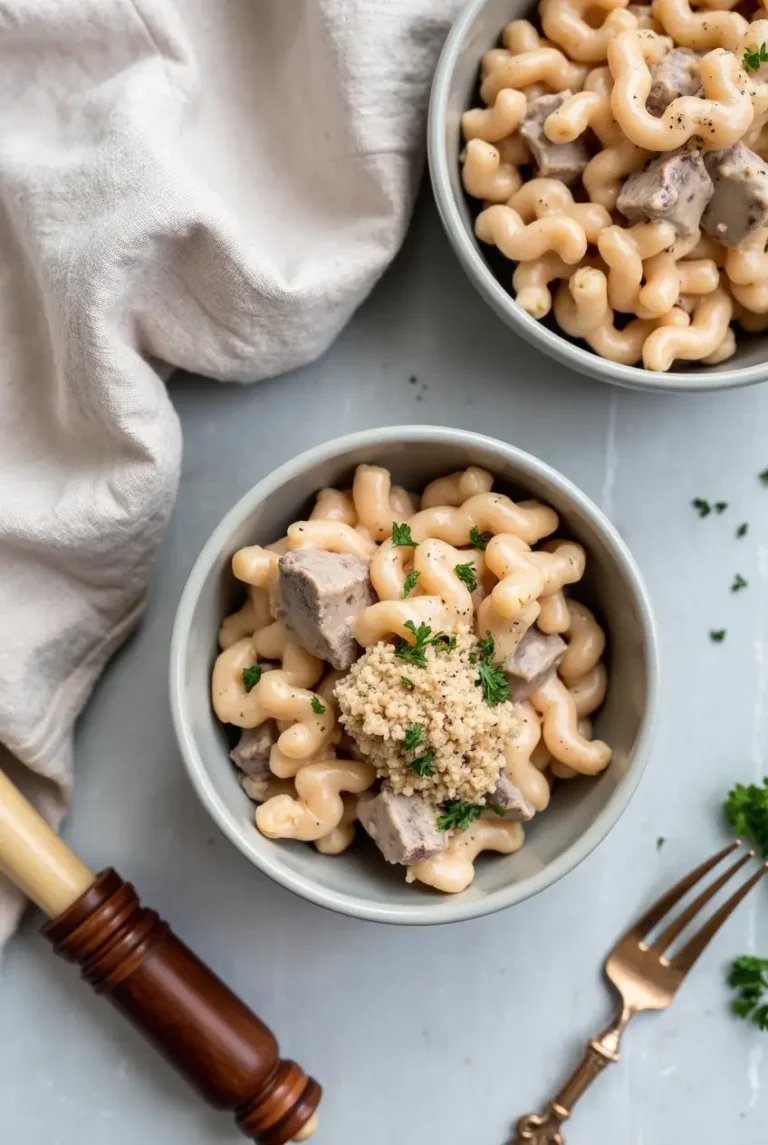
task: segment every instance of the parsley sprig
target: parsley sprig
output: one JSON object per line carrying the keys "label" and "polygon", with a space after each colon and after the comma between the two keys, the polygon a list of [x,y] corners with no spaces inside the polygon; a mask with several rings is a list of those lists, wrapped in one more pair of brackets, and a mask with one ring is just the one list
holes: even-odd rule
{"label": "parsley sprig", "polygon": [[422,742],[424,735],[424,729],[422,725],[411,725],[406,729],[403,743],[406,754],[416,750]]}
{"label": "parsley sprig", "polygon": [[743,64],[746,71],[751,72],[759,70],[761,64],[768,61],[768,51],[766,51],[766,45],[763,41],[759,48],[751,49],[747,49],[744,53],[743,60]]}
{"label": "parsley sprig", "polygon": [[417,542],[413,540],[411,533],[411,528],[407,523],[399,524],[392,521],[392,543],[397,546],[417,547]]}
{"label": "parsley sprig", "polygon": [[444,633],[432,634],[432,627],[421,622],[418,627],[410,620],[405,622],[404,627],[415,637],[415,643],[411,644],[404,639],[400,639],[395,647],[395,655],[406,662],[421,667],[426,667],[426,648],[434,645],[437,651],[450,652],[456,648],[457,636]]}
{"label": "parsley sprig", "polygon": [[421,574],[419,571],[413,570],[406,575],[402,592],[402,597],[407,598],[413,590]]}
{"label": "parsley sprig", "polygon": [[477,550],[481,551],[485,551],[488,542],[491,538],[492,534],[488,532],[481,533],[476,526],[472,526],[469,535],[469,541],[471,546]]}
{"label": "parsley sprig", "polygon": [[768,858],[768,776],[761,785],[751,784],[737,784],[730,792],[724,805],[725,815],[737,835],[749,840],[765,858]]}
{"label": "parsley sprig", "polygon": [[[428,749],[417,758],[408,761],[408,765],[419,777],[430,777],[435,773],[432,765],[435,754],[434,750]],[[404,751],[408,754],[415,752],[422,746],[424,739],[424,729],[422,725],[411,725],[406,729],[403,743]]]}
{"label": "parsley sprig", "polygon": [[454,572],[459,579],[467,588],[470,593],[475,591],[477,587],[477,581],[474,566],[470,562],[462,564],[457,564],[454,568]]}
{"label": "parsley sprig", "polygon": [[768,990],[768,960],[753,956],[743,955],[735,960],[728,975],[727,982],[730,987],[738,992],[730,1007],[733,1014],[754,1023],[760,1030],[768,1031],[768,1002],[761,1001]]}
{"label": "parsley sprig", "polygon": [[436,821],[437,829],[443,832],[453,828],[464,832],[482,813],[483,807],[461,800],[454,799],[446,801],[442,815],[438,815]]}
{"label": "parsley sprig", "polygon": [[244,687],[248,694],[260,680],[262,673],[262,667],[257,664],[247,667],[242,670],[242,676]]}
{"label": "parsley sprig", "polygon": [[493,707],[508,700],[510,696],[509,684],[501,667],[492,663],[495,652],[495,641],[489,632],[485,638],[478,641],[475,659],[478,669],[478,677],[475,683],[482,688],[484,698],[489,707]]}

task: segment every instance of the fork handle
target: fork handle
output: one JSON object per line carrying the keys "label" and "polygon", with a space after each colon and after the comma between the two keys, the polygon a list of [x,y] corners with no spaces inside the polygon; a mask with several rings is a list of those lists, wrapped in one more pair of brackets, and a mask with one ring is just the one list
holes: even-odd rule
{"label": "fork handle", "polygon": [[628,1008],[623,1007],[615,1021],[587,1045],[582,1060],[555,1097],[550,1101],[545,1114],[529,1114],[521,1118],[517,1124],[515,1137],[509,1145],[565,1145],[561,1130],[562,1124],[570,1117],[573,1107],[597,1076],[611,1063],[619,1061],[619,1045],[623,1031],[634,1012]]}

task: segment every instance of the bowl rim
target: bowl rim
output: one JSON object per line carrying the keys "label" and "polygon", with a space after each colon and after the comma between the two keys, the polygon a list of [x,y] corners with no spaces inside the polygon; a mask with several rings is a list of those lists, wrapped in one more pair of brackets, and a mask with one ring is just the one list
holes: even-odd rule
{"label": "bowl rim", "polygon": [[559,362],[597,380],[647,392],[709,392],[743,387],[764,381],[768,375],[768,361],[749,366],[705,373],[673,371],[660,373],[612,362],[569,341],[563,336],[548,329],[521,308],[495,277],[473,237],[468,234],[451,187],[451,171],[446,150],[445,129],[448,102],[454,73],[462,44],[470,27],[489,0],[467,0],[455,19],[443,47],[433,79],[429,105],[427,136],[428,162],[433,193],[444,228],[463,269],[496,314],[531,344]]}
{"label": "bowl rim", "polygon": [[[370,921],[408,925],[444,924],[492,914],[538,894],[575,868],[606,838],[628,805],[644,773],[657,720],[659,697],[659,666],[657,630],[649,595],[638,567],[622,537],[601,510],[575,484],[545,462],[511,444],[470,431],[430,425],[386,426],[336,438],[314,447],[284,463],[246,492],[214,528],[193,564],[182,591],[174,621],[170,647],[170,702],[174,729],[188,776],[201,802],[219,828],[254,865],[280,885],[315,904],[349,916]],[[297,475],[353,449],[391,444],[444,444],[489,450],[554,486],[596,524],[620,565],[639,610],[647,658],[647,700],[631,762],[622,782],[582,836],[551,863],[522,882],[465,902],[447,896],[438,909],[418,904],[378,904],[318,885],[311,879],[283,867],[278,846],[259,854],[216,792],[186,715],[184,678],[192,620],[203,583],[237,528],[247,519],[259,503]]]}

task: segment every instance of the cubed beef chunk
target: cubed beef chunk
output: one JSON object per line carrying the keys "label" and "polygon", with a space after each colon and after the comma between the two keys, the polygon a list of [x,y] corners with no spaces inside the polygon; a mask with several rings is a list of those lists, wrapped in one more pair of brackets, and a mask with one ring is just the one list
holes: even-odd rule
{"label": "cubed beef chunk", "polygon": [[663,153],[650,161],[643,170],[629,177],[618,197],[617,209],[633,223],[646,219],[670,222],[679,234],[693,234],[699,226],[705,207],[713,195],[714,187],[698,148],[685,146],[674,151]]}
{"label": "cubed beef chunk", "polygon": [[652,70],[652,84],[646,104],[648,112],[657,117],[661,117],[667,106],[677,97],[694,95],[702,88],[699,70],[700,58],[696,52],[688,48],[676,48],[667,54]]}
{"label": "cubed beef chunk", "polygon": [[373,798],[358,805],[358,817],[367,833],[374,841],[386,860],[391,863],[409,865],[423,860],[443,850],[447,844],[447,834],[438,830],[436,823],[436,810],[416,795],[409,796],[394,793],[385,789]]}
{"label": "cubed beef chunk", "polygon": [[738,142],[728,148],[710,153],[704,161],[714,184],[714,193],[703,215],[702,228],[721,243],[731,247],[737,245],[756,230],[768,224],[768,166],[761,158],[742,143]]}
{"label": "cubed beef chunk", "polygon": [[326,660],[336,669],[347,669],[360,657],[361,651],[352,634],[352,624],[356,616],[377,599],[370,582],[367,565],[357,557],[320,550],[306,549],[287,553],[280,558],[278,566],[281,601],[279,615],[303,647],[318,658]]}
{"label": "cubed beef chunk", "polygon": [[531,803],[525,799],[522,793],[502,771],[494,791],[486,797],[486,804],[505,809],[507,818],[525,822],[529,821],[535,814],[535,809]]}
{"label": "cubed beef chunk", "polygon": [[559,179],[566,184],[571,184],[578,179],[590,158],[590,152],[583,136],[570,143],[560,144],[552,143],[544,133],[544,123],[547,117],[561,106],[572,93],[567,90],[563,92],[539,96],[530,102],[519,131],[528,144],[537,165],[538,176]]}
{"label": "cubed beef chunk", "polygon": [[507,659],[503,666],[504,673],[510,686],[510,698],[516,702],[526,699],[559,665],[567,649],[567,644],[560,636],[544,634],[535,627],[530,627],[522,638],[514,654]]}
{"label": "cubed beef chunk", "polygon": [[271,749],[276,742],[279,734],[276,722],[270,718],[257,727],[243,729],[237,744],[230,753],[230,758],[243,773],[253,779],[258,779],[270,774],[269,761]]}

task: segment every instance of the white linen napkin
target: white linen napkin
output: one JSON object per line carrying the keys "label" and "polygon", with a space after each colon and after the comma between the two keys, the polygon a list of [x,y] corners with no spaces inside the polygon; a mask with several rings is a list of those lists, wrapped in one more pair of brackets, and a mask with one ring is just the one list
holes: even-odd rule
{"label": "white linen napkin", "polygon": [[[163,383],[170,366],[225,380],[254,381],[298,366],[323,352],[377,280],[403,239],[422,165],[424,122],[430,77],[456,2],[441,0],[6,0],[0,7],[0,534],[0,762],[56,826],[67,807],[72,776],[72,727],[104,665],[140,616],[147,579],[174,500],[180,466],[180,427]],[[22,910],[19,897],[0,882],[0,945]]]}

